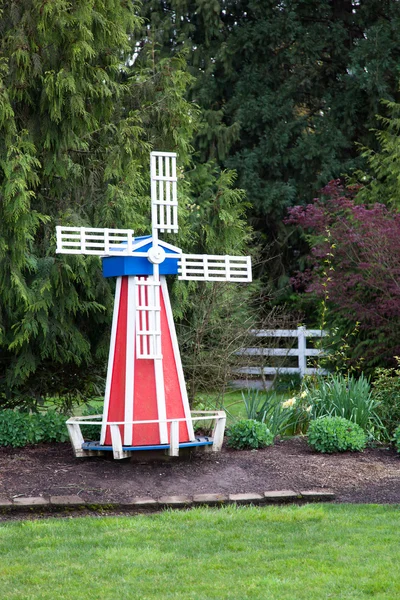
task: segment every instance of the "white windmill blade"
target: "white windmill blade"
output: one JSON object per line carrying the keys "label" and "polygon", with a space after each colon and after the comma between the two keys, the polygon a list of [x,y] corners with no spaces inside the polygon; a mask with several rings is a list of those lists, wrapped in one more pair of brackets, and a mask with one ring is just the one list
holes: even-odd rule
{"label": "white windmill blade", "polygon": [[177,233],[178,229],[178,213],[177,190],[176,157],[176,153],[166,152],[152,152],[150,161],[151,183],[152,226],[153,242],[156,246],[158,238],[158,232]]}
{"label": "white windmill blade", "polygon": [[126,229],[93,228],[79,227],[70,227],[56,226],[57,247],[56,252],[62,254],[76,254],[106,256],[109,255],[127,255],[131,254],[134,240],[134,231]]}
{"label": "white windmill blade", "polygon": [[202,255],[182,254],[179,259],[178,264],[178,279],[183,280],[214,281],[252,282],[251,257],[220,255]]}

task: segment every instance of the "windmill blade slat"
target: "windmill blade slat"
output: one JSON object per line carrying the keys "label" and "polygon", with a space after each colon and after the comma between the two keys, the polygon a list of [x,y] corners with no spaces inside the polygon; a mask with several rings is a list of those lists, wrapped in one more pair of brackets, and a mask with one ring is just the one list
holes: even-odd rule
{"label": "windmill blade slat", "polygon": [[[91,242],[86,241],[85,245],[87,249],[90,248],[94,249],[95,248],[99,248],[104,249],[104,243],[100,242],[95,242],[89,241]],[[81,247],[81,241],[75,241],[77,242],[71,241],[66,241],[65,244],[71,247]]]}
{"label": "windmill blade slat", "polygon": [[166,206],[178,206],[178,202],[173,200],[167,201],[164,199],[159,199],[161,200],[156,200],[152,203],[155,204],[157,206],[161,206],[165,207]]}
{"label": "windmill blade slat", "polygon": [[177,182],[177,177],[173,177],[168,174],[164,175],[157,175],[152,178],[156,181],[172,182]]}
{"label": "windmill blade slat", "polygon": [[215,261],[220,262],[226,260],[224,259],[229,259],[230,265],[236,262],[240,264],[241,263],[247,262],[250,257],[244,256],[221,255],[189,254],[184,254],[185,258],[187,262],[193,261],[195,263],[199,260],[204,260],[205,257],[209,261]]}
{"label": "windmill blade slat", "polygon": [[[225,279],[226,275],[226,274],[225,270],[221,269],[220,270],[216,269],[209,269],[208,272],[208,276],[219,276]],[[200,269],[193,269],[191,270],[187,269],[186,271],[186,275],[201,276],[204,272]],[[247,271],[243,269],[242,270],[234,272],[232,272],[228,275],[235,277],[236,275],[239,276],[247,276]]]}
{"label": "windmill blade slat", "polygon": [[200,276],[188,276],[182,277],[178,276],[178,279],[186,281],[210,281],[208,282],[216,281],[220,281],[240,283],[248,283],[249,281],[248,276],[225,278],[227,277],[207,276],[208,277]]}

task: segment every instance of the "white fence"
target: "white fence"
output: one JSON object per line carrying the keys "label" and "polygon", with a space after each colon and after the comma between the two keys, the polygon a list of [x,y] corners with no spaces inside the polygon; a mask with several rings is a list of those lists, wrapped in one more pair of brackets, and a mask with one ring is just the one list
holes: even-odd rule
{"label": "white fence", "polygon": [[[285,359],[289,357],[297,357],[297,367],[279,366],[248,366],[235,369],[235,373],[247,376],[259,376],[283,374],[298,374],[302,377],[313,374],[326,372],[324,370],[316,367],[309,367],[307,363],[307,357],[317,357],[324,354],[323,350],[316,348],[307,348],[307,338],[320,338],[327,335],[327,331],[312,329],[308,329],[304,326],[300,326],[296,329],[290,330],[255,330],[252,332],[256,338],[292,338],[292,343],[290,347],[280,348],[269,348],[260,346],[240,349],[236,354],[249,357],[282,357],[282,365],[285,363]],[[265,359],[261,362],[265,363]]]}

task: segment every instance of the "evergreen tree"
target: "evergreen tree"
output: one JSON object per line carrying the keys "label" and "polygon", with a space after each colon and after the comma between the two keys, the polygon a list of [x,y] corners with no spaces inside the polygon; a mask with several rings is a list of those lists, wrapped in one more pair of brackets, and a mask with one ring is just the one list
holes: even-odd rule
{"label": "evergreen tree", "polygon": [[[133,228],[137,234],[148,233],[150,226],[149,152],[153,149],[177,151],[180,163],[180,243],[189,251],[240,252],[247,238],[247,228],[243,220],[242,192],[230,190],[233,174],[209,166],[195,167],[191,162],[191,142],[198,119],[198,108],[185,97],[191,79],[184,56],[179,51],[170,56],[159,55],[149,31],[143,44],[139,43],[143,23],[134,5],[116,0],[81,0],[72,4],[59,0],[45,3],[35,0],[4,4],[0,17],[0,401],[9,406],[48,394],[90,394],[101,390],[106,363],[113,298],[113,281],[103,279],[98,257],[55,256],[55,225]],[[183,285],[175,283],[173,296],[179,300],[179,315],[188,321],[195,302]],[[210,187],[206,195],[200,182]]]}
{"label": "evergreen tree", "polygon": [[16,392],[38,396],[44,393],[91,389],[104,364],[108,346],[108,326],[112,304],[112,284],[102,278],[98,258],[55,256],[55,225],[127,227],[140,231],[147,227],[149,218],[148,177],[149,152],[155,143],[158,149],[177,149],[183,162],[188,160],[188,147],[194,124],[194,108],[183,99],[188,79],[184,62],[179,57],[134,68],[135,35],[141,23],[132,4],[112,0],[83,0],[71,4],[61,0],[44,3],[34,0],[4,4],[0,17],[0,303],[0,340],[1,356],[0,389],[4,402],[13,403]]}
{"label": "evergreen tree", "polygon": [[379,202],[399,211],[400,207],[400,187],[399,183],[400,173],[400,103],[386,101],[382,103],[386,109],[386,116],[379,116],[379,127],[375,131],[376,139],[379,145],[376,149],[364,147],[362,153],[367,162],[367,166],[364,171],[360,170],[353,174],[351,181],[360,185],[360,189],[357,195],[357,201],[371,204]]}

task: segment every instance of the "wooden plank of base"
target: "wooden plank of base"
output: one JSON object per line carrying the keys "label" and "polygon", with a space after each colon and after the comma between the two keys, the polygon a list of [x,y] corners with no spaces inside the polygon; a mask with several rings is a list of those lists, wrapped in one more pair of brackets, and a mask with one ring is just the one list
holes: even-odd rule
{"label": "wooden plank of base", "polygon": [[79,423],[70,423],[68,420],[66,423],[71,443],[74,451],[75,457],[82,457],[86,455],[82,448],[82,444],[84,443],[84,439],[82,435]]}
{"label": "wooden plank of base", "polygon": [[223,442],[226,422],[226,413],[223,411],[218,411],[214,428],[212,435],[213,439],[212,451],[217,452],[221,450]]}
{"label": "wooden plank of base", "polygon": [[113,455],[114,459],[121,459],[129,457],[130,454],[128,452],[124,452],[122,446],[122,442],[120,430],[118,425],[112,424],[110,426],[111,437],[113,450]]}
{"label": "wooden plank of base", "polygon": [[172,422],[171,420],[170,431],[170,445],[168,453],[171,456],[179,456],[179,421],[175,420],[173,420]]}

